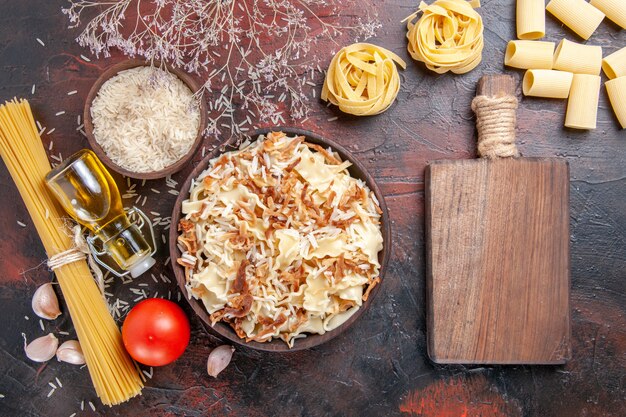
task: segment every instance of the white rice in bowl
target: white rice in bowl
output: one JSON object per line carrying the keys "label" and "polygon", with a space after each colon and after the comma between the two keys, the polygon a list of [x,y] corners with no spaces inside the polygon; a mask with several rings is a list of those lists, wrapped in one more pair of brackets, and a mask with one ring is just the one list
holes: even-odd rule
{"label": "white rice in bowl", "polygon": [[111,160],[119,166],[130,171],[140,173],[159,171],[175,163],[189,152],[198,134],[200,126],[200,109],[194,94],[184,82],[172,73],[151,66],[140,66],[120,72],[103,83],[92,102],[90,110],[93,127],[93,135],[96,141]]}

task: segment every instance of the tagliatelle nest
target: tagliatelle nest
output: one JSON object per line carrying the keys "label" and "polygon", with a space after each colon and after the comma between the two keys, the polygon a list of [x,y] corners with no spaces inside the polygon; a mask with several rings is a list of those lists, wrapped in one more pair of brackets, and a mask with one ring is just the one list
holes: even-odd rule
{"label": "tagliatelle nest", "polygon": [[[407,27],[408,51],[416,61],[424,62],[427,68],[440,74],[450,71],[456,74],[466,73],[478,66],[482,59],[483,42],[483,28],[482,17],[473,9],[480,6],[480,0],[436,0],[431,5],[421,2],[417,11],[406,19]],[[421,12],[422,16],[415,23],[414,21]]]}
{"label": "tagliatelle nest", "polygon": [[396,63],[405,69],[406,65],[402,59],[392,52],[384,48],[368,43],[356,43],[341,49],[333,58],[329,66],[321,94],[321,98],[338,106],[340,110],[346,113],[361,116],[375,115],[383,112],[389,108],[397,96],[400,86],[400,80]]}
{"label": "tagliatelle nest", "polygon": [[288,137],[282,133],[271,133],[250,144],[244,144],[239,150],[226,153],[211,161],[210,166],[192,184],[189,199],[182,203],[183,218],[179,224],[179,245],[184,254],[177,261],[185,267],[189,295],[202,301],[210,315],[213,324],[222,321],[229,323],[242,339],[262,342],[279,337],[292,347],[295,339],[305,337],[307,333],[323,334],[340,326],[356,312],[380,280],[378,254],[383,245],[380,223],[381,212],[376,198],[364,182],[348,175],[349,161],[343,162],[330,150],[305,142],[305,137]]}

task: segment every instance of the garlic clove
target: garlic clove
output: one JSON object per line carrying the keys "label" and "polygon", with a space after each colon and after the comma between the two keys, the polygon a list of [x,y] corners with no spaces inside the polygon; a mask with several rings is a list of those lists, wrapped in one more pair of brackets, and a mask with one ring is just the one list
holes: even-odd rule
{"label": "garlic clove", "polygon": [[58,340],[51,332],[48,335],[40,337],[34,340],[29,344],[26,343],[26,339],[24,335],[24,349],[27,357],[36,362],[45,362],[51,359],[55,354],[58,347]]}
{"label": "garlic clove", "polygon": [[61,314],[57,297],[51,283],[47,283],[40,286],[35,292],[32,299],[32,308],[36,315],[45,319],[52,320],[56,318]]}
{"label": "garlic clove", "polygon": [[208,357],[207,364],[207,371],[210,376],[215,377],[227,367],[231,360],[233,354],[235,350],[234,347],[227,345],[223,345],[216,348],[211,351]]}
{"label": "garlic clove", "polygon": [[76,365],[81,365],[85,364],[85,358],[79,343],[77,340],[70,340],[65,342],[57,349],[56,354],[57,360],[60,361],[65,362]]}

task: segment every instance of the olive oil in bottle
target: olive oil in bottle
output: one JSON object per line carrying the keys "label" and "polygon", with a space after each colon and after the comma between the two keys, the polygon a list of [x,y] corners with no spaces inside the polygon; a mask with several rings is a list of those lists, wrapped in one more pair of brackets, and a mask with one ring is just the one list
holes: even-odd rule
{"label": "olive oil in bottle", "polygon": [[152,250],[137,226],[129,220],[124,210],[118,188],[110,174],[92,151],[83,149],[70,157],[49,173],[46,178],[47,185],[68,214],[79,223],[89,229],[93,235],[99,239],[103,248],[123,271],[130,271],[133,277],[139,276],[153,266],[155,262],[151,256]]}

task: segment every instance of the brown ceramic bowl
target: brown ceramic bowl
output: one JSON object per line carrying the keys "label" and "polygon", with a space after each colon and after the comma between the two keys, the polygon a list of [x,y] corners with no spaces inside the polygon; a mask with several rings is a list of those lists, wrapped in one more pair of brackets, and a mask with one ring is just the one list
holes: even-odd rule
{"label": "brown ceramic bowl", "polygon": [[[143,172],[133,172],[118,165],[110,159],[95,139],[93,132],[93,125],[90,111],[93,100],[97,95],[102,85],[108,80],[122,71],[141,66],[146,66],[150,65],[143,60],[137,59],[130,59],[114,65],[105,70],[95,82],[90,90],[85,103],[83,117],[86,135],[90,146],[103,163],[115,171],[125,176],[138,179],[153,179],[162,178],[177,172],[185,166],[194,155],[196,151],[202,142],[203,137],[202,133],[206,127],[207,121],[207,113],[206,102],[200,99],[200,124],[197,136],[188,153],[176,162],[159,171]],[[199,83],[187,73],[166,64],[168,71],[176,76],[180,79],[189,87],[192,92],[196,92],[202,87]],[[155,63],[156,67],[161,63]]]}
{"label": "brown ceramic bowl", "polygon": [[[366,311],[373,301],[381,288],[391,250],[391,226],[389,220],[387,208],[382,194],[371,175],[367,173],[363,165],[343,147],[314,133],[295,128],[277,127],[272,129],[260,129],[253,132],[249,135],[254,139],[261,134],[266,134],[271,131],[281,131],[289,135],[300,135],[305,136],[308,142],[321,145],[325,147],[329,146],[339,154],[342,160],[349,160],[353,164],[348,170],[351,176],[363,180],[374,193],[379,201],[382,212],[382,219],[381,223],[383,238],[383,249],[379,253],[379,261],[381,265],[380,274],[382,282],[373,289],[368,299],[355,314],[339,327],[322,335],[314,334],[308,334],[306,338],[296,340],[293,348],[289,348],[282,340],[277,339],[262,343],[254,341],[246,342],[237,336],[233,329],[227,324],[220,322],[211,327],[209,316],[202,303],[193,298],[187,300],[194,311],[203,322],[208,331],[236,344],[262,351],[286,352],[307,349],[325,342],[337,336],[345,331]],[[187,199],[192,180],[208,167],[209,161],[219,155],[220,151],[216,149],[204,158],[188,177],[181,187],[179,196],[176,201],[172,216],[169,240],[171,263],[181,291],[186,295],[184,268],[175,262],[181,255],[177,242],[178,233],[177,226],[181,216],[181,207],[183,200]]]}

